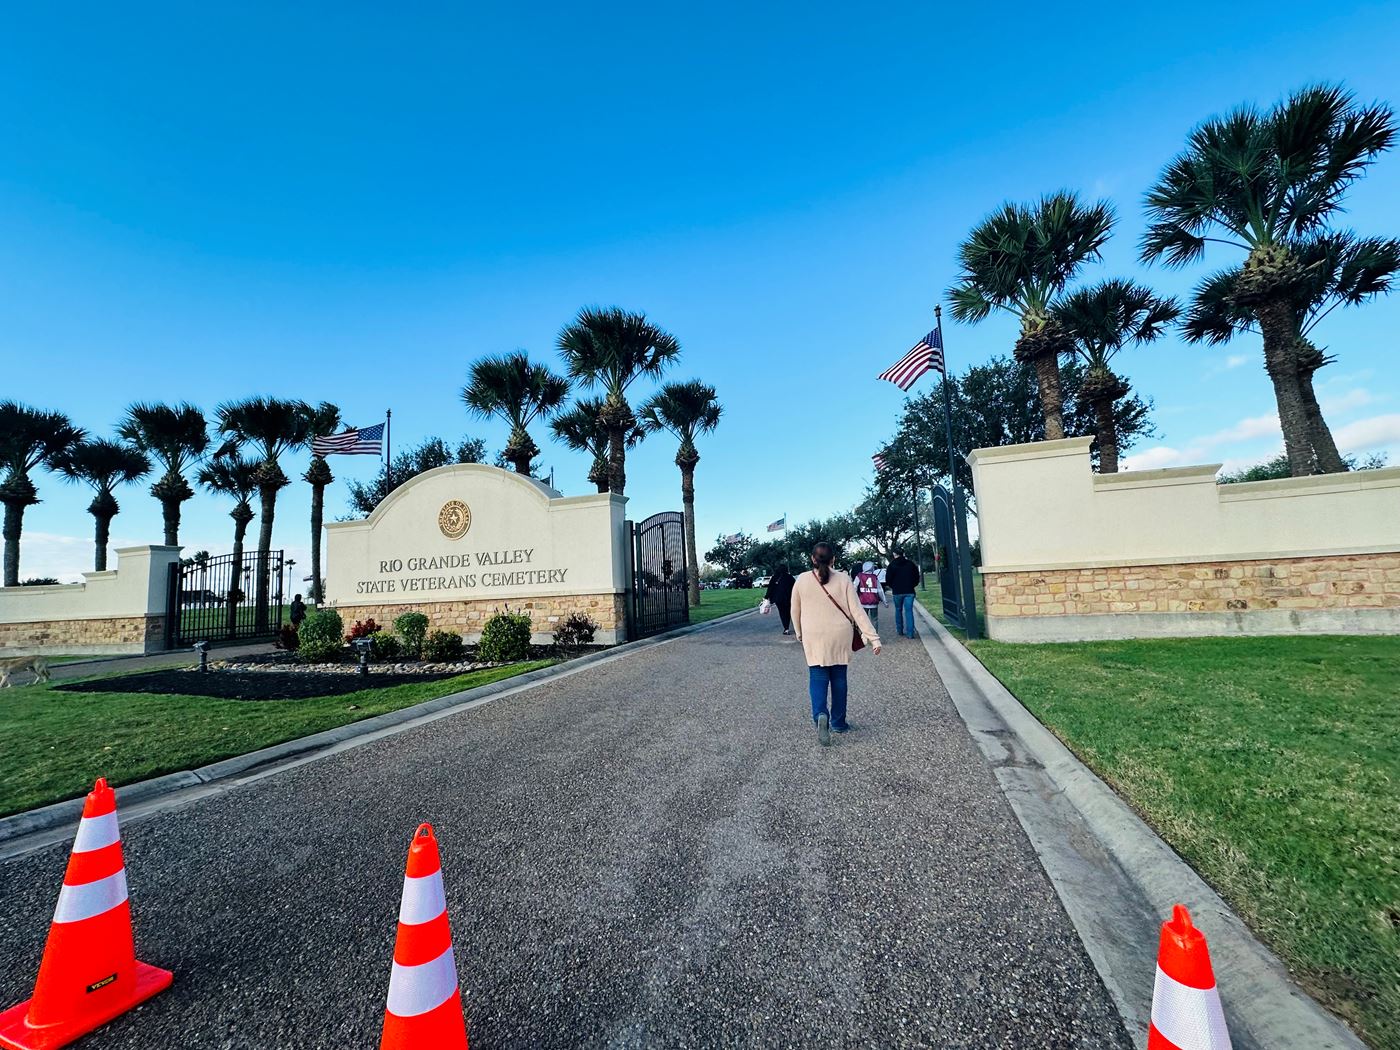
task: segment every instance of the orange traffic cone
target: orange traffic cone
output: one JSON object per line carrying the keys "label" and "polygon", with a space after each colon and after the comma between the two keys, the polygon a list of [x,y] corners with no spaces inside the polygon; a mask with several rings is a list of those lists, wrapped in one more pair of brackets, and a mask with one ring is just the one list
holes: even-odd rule
{"label": "orange traffic cone", "polygon": [[9,1050],[52,1050],[73,1041],[171,986],[173,974],[135,960],[133,935],[114,791],[100,778],[88,795],[50,930],[32,998],[0,1014],[0,1046]]}
{"label": "orange traffic cone", "polygon": [[1178,903],[1174,908],[1173,918],[1162,926],[1147,1050],[1230,1050],[1231,1046],[1205,938],[1193,925],[1187,909]]}
{"label": "orange traffic cone", "polygon": [[409,850],[380,1050],[467,1050],[468,1042],[452,946],[438,846],[430,823],[418,827]]}

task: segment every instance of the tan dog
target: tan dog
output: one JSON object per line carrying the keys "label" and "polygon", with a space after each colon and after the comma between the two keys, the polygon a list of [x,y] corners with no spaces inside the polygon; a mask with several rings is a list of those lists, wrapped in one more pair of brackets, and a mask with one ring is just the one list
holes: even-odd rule
{"label": "tan dog", "polygon": [[50,679],[50,672],[48,662],[41,656],[31,656],[0,660],[0,687],[8,687],[12,685],[11,677],[15,672],[28,670],[34,674],[34,683],[47,683]]}

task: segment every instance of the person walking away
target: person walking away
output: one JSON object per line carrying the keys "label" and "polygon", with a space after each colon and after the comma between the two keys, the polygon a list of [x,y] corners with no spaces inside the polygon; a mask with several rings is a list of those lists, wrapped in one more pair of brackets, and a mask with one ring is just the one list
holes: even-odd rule
{"label": "person walking away", "polygon": [[289,616],[291,624],[295,629],[299,629],[300,625],[305,618],[307,613],[306,606],[299,592],[294,597],[290,605]]}
{"label": "person walking away", "polygon": [[886,581],[890,589],[894,607],[895,629],[898,634],[911,638],[916,637],[913,607],[915,594],[921,582],[921,573],[917,566],[903,555],[902,551],[896,551],[886,573]]}
{"label": "person walking away", "polygon": [[786,564],[781,564],[771,578],[765,594],[765,599],[773,604],[778,611],[784,635],[790,635],[792,631],[792,595],[796,580],[789,571]]}
{"label": "person walking away", "polygon": [[863,610],[869,618],[873,626],[878,630],[879,607],[885,599],[881,584],[872,561],[865,561],[861,569],[854,577],[854,585]]}
{"label": "person walking away", "polygon": [[811,556],[812,570],[798,578],[792,592],[792,622],[798,639],[802,644],[809,668],[809,690],[813,717],[821,746],[829,745],[831,732],[847,732],[848,669],[855,633],[879,656],[882,644],[859,600],[851,577],[832,571],[833,549],[829,543],[821,542],[814,546]]}

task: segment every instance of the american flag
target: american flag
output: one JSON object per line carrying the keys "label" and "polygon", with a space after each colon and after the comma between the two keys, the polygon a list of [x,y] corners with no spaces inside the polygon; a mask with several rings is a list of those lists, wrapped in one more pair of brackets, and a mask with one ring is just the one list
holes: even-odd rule
{"label": "american flag", "polygon": [[908,391],[921,375],[930,370],[936,370],[942,375],[945,371],[943,348],[940,328],[935,328],[922,338],[893,366],[879,375],[877,379],[890,381],[904,391]]}
{"label": "american flag", "polygon": [[724,542],[732,544],[740,542],[743,538],[742,533],[735,533],[725,537]]}
{"label": "american flag", "polygon": [[785,514],[783,517],[771,523],[767,527],[767,531],[770,532],[779,531],[785,529]]}
{"label": "american flag", "polygon": [[877,473],[883,472],[887,466],[883,452],[874,454],[872,460]]}
{"label": "american flag", "polygon": [[380,423],[373,426],[359,429],[352,428],[338,434],[316,437],[313,440],[312,452],[317,455],[343,454],[352,455],[370,454],[381,455],[383,451],[382,446],[385,424]]}

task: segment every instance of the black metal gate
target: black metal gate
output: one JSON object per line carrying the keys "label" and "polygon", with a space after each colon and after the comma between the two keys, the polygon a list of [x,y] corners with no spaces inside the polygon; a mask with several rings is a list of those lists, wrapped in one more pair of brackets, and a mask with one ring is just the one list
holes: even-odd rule
{"label": "black metal gate", "polygon": [[632,588],[630,608],[631,618],[629,638],[641,638],[689,623],[687,564],[684,537],[684,515],[679,512],[662,512],[631,526],[632,544]]}
{"label": "black metal gate", "polygon": [[939,485],[933,488],[932,498],[937,556],[937,573],[942,596],[942,606],[945,618],[955,624],[962,625],[962,611],[960,599],[960,581],[958,571],[958,557],[953,519],[952,501],[946,489]]}
{"label": "black metal gate", "polygon": [[170,567],[167,597],[166,648],[179,648],[201,641],[258,640],[275,637],[286,619],[284,585],[288,563],[282,550],[270,551],[261,572],[257,551],[211,557],[203,551]]}

